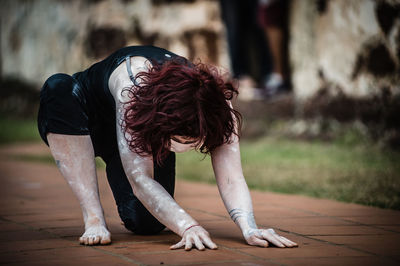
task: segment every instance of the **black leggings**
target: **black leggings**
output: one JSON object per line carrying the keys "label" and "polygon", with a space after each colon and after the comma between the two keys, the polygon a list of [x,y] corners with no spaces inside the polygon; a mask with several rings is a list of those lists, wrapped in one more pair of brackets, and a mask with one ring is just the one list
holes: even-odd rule
{"label": "black leggings", "polygon": [[[118,212],[126,228],[134,233],[144,235],[155,234],[163,230],[166,227],[158,221],[144,206],[136,197],[133,193],[132,189],[123,169],[121,160],[118,152],[116,152],[114,156],[105,160],[106,164],[106,168],[107,178],[117,204]],[[162,166],[158,166],[155,162],[154,167],[154,179],[161,184],[172,197],[174,193],[175,179],[175,153],[171,152],[164,161]]]}

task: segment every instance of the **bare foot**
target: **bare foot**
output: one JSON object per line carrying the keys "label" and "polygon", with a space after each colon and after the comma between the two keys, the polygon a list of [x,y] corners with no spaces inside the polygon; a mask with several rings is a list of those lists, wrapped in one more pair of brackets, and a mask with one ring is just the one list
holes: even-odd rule
{"label": "bare foot", "polygon": [[111,235],[110,233],[105,226],[101,225],[94,225],[87,227],[84,234],[79,238],[79,240],[80,244],[89,245],[99,245],[97,244],[103,245],[110,244],[111,242]]}

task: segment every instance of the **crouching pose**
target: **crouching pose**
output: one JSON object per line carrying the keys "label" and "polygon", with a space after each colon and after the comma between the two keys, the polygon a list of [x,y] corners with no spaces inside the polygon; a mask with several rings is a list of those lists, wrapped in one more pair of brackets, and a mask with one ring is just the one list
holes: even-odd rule
{"label": "crouching pose", "polygon": [[278,247],[293,247],[297,244],[275,233],[273,229],[259,229],[255,223],[250,195],[242,172],[239,149],[238,132],[240,125],[240,114],[232,108],[230,101],[237,91],[230,82],[225,82],[214,68],[201,64],[192,64],[185,59],[164,49],[150,46],[134,46],[121,49],[84,71],[73,75],[55,74],[46,81],[41,91],[40,108],[38,118],[38,126],[41,137],[48,144],[59,169],[79,201],[83,212],[85,231],[79,240],[82,245],[111,244],[111,236],[106,224],[99,196],[94,156],[99,156],[105,161],[107,178],[115,199],[119,214],[126,228],[137,234],[155,234],[167,227],[183,238],[172,249],[183,248],[189,250],[194,247],[200,250],[217,248],[206,230],[173,200],[175,180],[175,153],[195,149],[211,156],[218,187],[225,206],[232,219],[241,230],[248,244],[264,247],[272,244]]}

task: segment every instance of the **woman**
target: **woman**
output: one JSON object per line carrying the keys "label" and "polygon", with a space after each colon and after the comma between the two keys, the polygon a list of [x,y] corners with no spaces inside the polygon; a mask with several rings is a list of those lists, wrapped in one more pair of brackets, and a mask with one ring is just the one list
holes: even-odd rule
{"label": "woman", "polygon": [[94,158],[99,155],[105,161],[107,177],[117,205],[119,214],[126,228],[138,234],[156,234],[166,227],[182,237],[181,241],[170,248],[175,249],[183,247],[188,251],[194,246],[200,250],[217,248],[206,230],[202,227],[173,200],[175,177],[175,152],[182,152],[193,148],[211,155],[218,187],[225,205],[231,217],[241,230],[248,244],[266,247],[270,243],[279,247],[292,247],[298,245],[271,230],[258,229],[254,219],[249,192],[242,173],[237,130],[240,120],[240,114],[232,108],[229,101],[237,91],[230,82],[224,82],[217,72],[202,64],[194,65],[183,58],[163,49],[150,46],[134,46],[121,49],[84,71],[73,75],[57,74],[50,77],[45,83],[41,91],[41,102],[38,120],[39,131],[44,141],[48,144],[59,169],[80,202],[85,225],[85,233],[79,238],[82,245],[111,244],[111,235],[107,228],[99,196]]}

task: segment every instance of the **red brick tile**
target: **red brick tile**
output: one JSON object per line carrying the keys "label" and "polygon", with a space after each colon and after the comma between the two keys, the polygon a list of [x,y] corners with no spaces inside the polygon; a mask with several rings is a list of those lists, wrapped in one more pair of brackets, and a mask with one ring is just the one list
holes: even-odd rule
{"label": "red brick tile", "polygon": [[210,233],[211,238],[217,245],[220,243],[228,247],[235,247],[245,245],[244,239],[240,230],[233,222],[228,220],[229,221],[210,221],[202,224],[206,230]]}
{"label": "red brick tile", "polygon": [[371,225],[395,225],[400,226],[400,212],[398,215],[376,216],[371,216],[363,217],[365,216],[357,217],[344,217],[342,218],[349,221],[353,221],[359,223]]}
{"label": "red brick tile", "polygon": [[387,231],[379,228],[377,228],[366,226],[362,226],[352,225],[348,226],[344,225],[330,226],[304,226],[289,225],[285,226],[281,226],[280,229],[298,233],[304,235],[314,236],[315,235],[366,235],[387,234],[391,233]]}
{"label": "red brick tile", "polygon": [[[111,265],[115,266],[124,265],[139,265],[133,261],[131,261],[127,258],[121,258],[110,255],[100,255],[95,257],[72,257],[68,260],[64,259],[50,259],[42,258],[41,260],[33,261],[29,261],[29,266],[44,266],[48,265],[49,266],[60,265],[67,266],[72,265],[70,266],[83,265]],[[27,262],[21,262],[19,263],[11,263],[14,265],[27,265]]]}
{"label": "red brick tile", "polygon": [[28,221],[24,223],[27,224],[32,227],[38,229],[58,228],[67,227],[79,227],[84,228],[84,224],[82,219],[64,219],[60,220],[52,220],[32,221]]}
{"label": "red brick tile", "polygon": [[285,265],[301,266],[318,265],[335,266],[339,265],[344,266],[349,266],[360,265],[367,266],[371,265],[372,266],[380,265],[391,266],[395,266],[399,263],[386,258],[375,257],[369,256],[367,257],[340,257],[318,258],[319,257],[311,258],[294,258],[290,259],[284,258],[280,258],[276,259],[278,263]]}
{"label": "red brick tile", "polygon": [[400,241],[400,235],[395,234],[397,235],[369,235],[347,236],[313,236],[313,238],[318,239],[332,243],[336,244],[345,245],[351,245],[368,244],[372,246],[379,245],[397,245]]}
{"label": "red brick tile", "polygon": [[15,231],[23,230],[27,230],[27,227],[22,225],[10,222],[3,222],[1,223],[0,224],[0,232]]}
{"label": "red brick tile", "polygon": [[186,211],[197,221],[203,223],[201,222],[214,221],[230,221],[230,218],[227,212],[218,213],[216,214],[205,212],[204,211],[191,208],[185,208]]}
{"label": "red brick tile", "polygon": [[400,235],[380,235],[376,236],[318,236],[317,238],[333,243],[344,245],[353,248],[369,252],[373,254],[378,254],[384,256],[393,256],[400,255],[400,247],[398,243],[400,242]]}
{"label": "red brick tile", "polygon": [[209,198],[197,197],[199,198],[195,197],[185,198],[183,201],[180,197],[176,197],[177,202],[184,210],[188,209],[201,211],[211,213],[222,215],[227,215],[227,212],[224,206],[220,197],[219,196],[217,197]]}
{"label": "red brick tile", "polygon": [[366,217],[381,216],[392,215],[393,211],[379,209],[377,208],[368,207],[355,205],[350,208],[344,209],[340,208],[336,209],[321,209],[318,213],[328,216],[346,217]]}
{"label": "red brick tile", "polygon": [[[0,161],[1,174],[0,179],[0,215],[11,222],[0,221],[0,264],[59,265],[95,264],[104,265],[147,264],[161,265],[159,263],[184,265],[188,264],[211,265],[260,265],[283,264],[310,265],[314,264],[333,265],[393,265],[394,259],[400,260],[398,247],[399,239],[400,212],[301,196],[264,192],[252,192],[256,220],[260,226],[273,227],[281,234],[298,243],[301,247],[292,249],[265,248],[253,247],[246,244],[238,228],[229,218],[219,195],[216,185],[199,184],[177,180],[176,198],[179,203],[210,232],[212,238],[219,246],[219,250],[202,252],[194,250],[190,252],[169,250],[169,246],[179,241],[180,237],[169,231],[153,236],[139,236],[131,233],[121,225],[111,191],[107,183],[104,170],[98,171],[100,193],[108,225],[112,234],[113,244],[106,246],[85,247],[78,244],[78,237],[83,231],[82,215],[78,203],[56,167],[52,165],[9,160]],[[16,147],[0,148],[0,156],[4,156],[4,150],[18,152],[31,152],[37,145],[26,149],[22,146]],[[48,147],[42,146],[38,149],[48,153]]]}
{"label": "red brick tile", "polygon": [[55,236],[44,232],[36,231],[24,230],[20,230],[18,231],[12,231],[0,232],[0,241],[15,241],[34,240],[38,240],[53,239],[56,237]]}
{"label": "red brick tile", "polygon": [[41,221],[48,223],[52,221],[56,222],[57,221],[59,220],[64,221],[68,220],[73,221],[79,221],[83,222],[81,213],[80,212],[78,208],[78,212],[72,213],[68,210],[60,212],[44,213],[40,214],[36,213],[31,214],[13,215],[3,216],[8,220],[13,221],[19,223],[23,223],[29,225],[36,225],[40,224]]}
{"label": "red brick tile", "polygon": [[90,247],[82,246],[76,247],[66,247],[55,249],[34,250],[20,251],[22,252],[5,253],[1,254],[0,260],[0,264],[8,264],[16,262],[30,262],[41,261],[45,258],[48,260],[57,260],[68,261],[72,258],[86,258],[86,257],[103,255],[105,254]]}
{"label": "red brick tile", "polygon": [[302,245],[297,248],[277,248],[273,247],[267,248],[257,248],[241,249],[244,253],[253,255],[258,257],[271,259],[284,258],[302,258],[325,257],[348,256],[369,256],[366,253],[357,251],[344,247],[325,244],[326,245],[320,244],[315,245],[311,244],[306,246],[302,246]]}
{"label": "red brick tile", "polygon": [[215,235],[212,235],[212,239],[217,245],[218,246],[222,246],[222,247],[238,249],[241,248],[248,247],[248,246],[243,237],[240,235],[222,236],[216,233]]}
{"label": "red brick tile", "polygon": [[141,242],[132,242],[114,243],[113,245],[101,246],[100,246],[95,247],[102,250],[104,250],[117,254],[127,255],[132,253],[143,252],[165,252],[170,251],[169,247],[173,244],[174,244],[174,242],[168,241],[145,241]]}
{"label": "red brick tile", "polygon": [[80,226],[78,227],[64,227],[48,228],[44,229],[45,231],[57,236],[64,237],[71,236],[80,237],[84,232],[84,226]]}
{"label": "red brick tile", "polygon": [[161,252],[152,252],[150,249],[148,252],[134,253],[125,256],[141,262],[145,264],[153,265],[168,264],[182,264],[180,265],[194,264],[211,262],[213,263],[230,261],[243,260],[253,259],[253,257],[248,255],[238,253],[223,249],[217,250],[209,250],[203,251],[193,250],[191,251],[177,250]]}
{"label": "red brick tile", "polygon": [[280,217],[270,217],[262,220],[257,217],[256,218],[258,222],[259,226],[264,225],[278,228],[282,226],[318,226],[341,225],[354,225],[354,222],[337,219],[329,217],[317,216],[310,216],[306,217],[299,217],[288,219]]}
{"label": "red brick tile", "polygon": [[295,209],[289,209],[273,206],[268,205],[264,206],[254,206],[254,214],[257,220],[260,221],[260,220],[264,220],[268,221],[268,219],[281,218],[288,218],[295,219],[299,217],[307,217],[314,216],[314,215],[304,211]]}
{"label": "red brick tile", "polygon": [[78,265],[125,265],[139,264],[135,261],[133,261],[128,258],[124,257],[118,257],[110,255],[101,255],[103,256],[89,257],[76,259],[70,262],[69,261],[69,265],[75,266]]}
{"label": "red brick tile", "polygon": [[277,264],[276,262],[268,260],[258,259],[260,260],[243,260],[235,261],[221,262],[219,261],[214,264],[211,262],[204,264],[196,264],[196,266],[206,266],[210,265],[223,266],[270,266],[276,266]]}
{"label": "red brick tile", "polygon": [[388,225],[384,226],[376,226],[379,228],[386,230],[395,232],[400,233],[400,225],[397,226],[397,225],[392,226]]}
{"label": "red brick tile", "polygon": [[23,251],[38,250],[42,250],[59,248],[70,247],[75,247],[79,246],[78,242],[74,242],[60,239],[52,239],[50,240],[34,240],[16,241],[10,240],[5,242],[5,241],[0,243],[0,253],[12,253],[10,252],[18,253]]}
{"label": "red brick tile", "polygon": [[398,242],[394,245],[390,245],[384,242],[380,242],[382,243],[376,243],[375,245],[371,245],[367,243],[365,244],[353,245],[351,246],[360,250],[367,251],[373,254],[376,254],[387,257],[392,257],[399,256],[399,260],[400,258],[400,246],[399,246]]}

